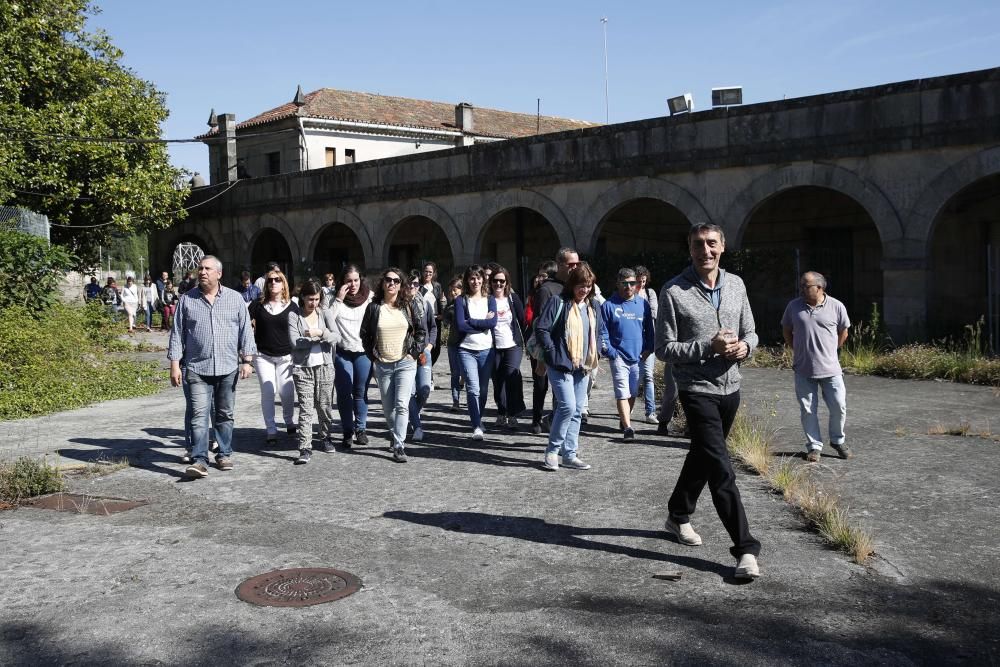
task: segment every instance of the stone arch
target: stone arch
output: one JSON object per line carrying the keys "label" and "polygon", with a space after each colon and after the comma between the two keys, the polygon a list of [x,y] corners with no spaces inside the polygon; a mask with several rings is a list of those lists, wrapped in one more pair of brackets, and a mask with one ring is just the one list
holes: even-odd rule
{"label": "stone arch", "polygon": [[670,181],[658,178],[646,177],[632,178],[612,186],[603,192],[592,205],[588,207],[588,214],[579,234],[579,238],[588,240],[584,253],[591,253],[596,246],[604,222],[611,213],[632,201],[640,199],[651,199],[660,201],[674,207],[687,218],[689,222],[714,222],[707,210],[695,196],[685,189]]}
{"label": "stone arch", "polygon": [[453,261],[457,261],[458,257],[464,252],[464,245],[461,232],[456,222],[449,212],[441,206],[431,201],[423,199],[412,199],[404,202],[393,208],[385,218],[386,224],[386,231],[378,259],[380,268],[388,265],[389,252],[393,237],[402,222],[409,218],[416,217],[422,217],[431,220],[443,231],[448,240]]}
{"label": "stone arch", "polygon": [[563,210],[553,200],[538,192],[528,189],[505,190],[488,200],[475,215],[474,222],[477,229],[473,252],[473,259],[479,258],[489,222],[505,211],[516,208],[526,208],[534,211],[546,219],[555,230],[561,246],[577,248],[579,238]]}
{"label": "stone arch", "polygon": [[374,260],[375,254],[371,234],[359,216],[352,212],[341,207],[333,207],[319,212],[318,216],[323,222],[317,225],[315,230],[305,245],[310,261],[315,263],[318,244],[331,225],[342,225],[353,234],[360,246],[362,252],[361,263],[365,266],[371,265]]}
{"label": "stone arch", "polygon": [[[265,213],[252,221],[242,226],[243,241],[241,245],[244,251],[241,255],[245,266],[253,276],[260,276],[263,272],[267,261],[274,260],[282,264],[283,269],[293,286],[298,278],[306,277],[295,275],[302,257],[301,248],[298,237],[287,220],[275,214]],[[281,237],[287,247],[288,255],[284,257],[282,253],[273,252],[265,258],[264,253],[258,253],[257,245],[262,236],[273,233]]]}
{"label": "stone arch", "polygon": [[949,203],[966,188],[983,179],[1000,173],[1000,146],[994,146],[972,154],[945,169],[927,185],[908,216],[909,223],[906,230],[906,238],[921,244],[925,251],[925,256],[929,255],[933,241],[935,228],[942,212]]}
{"label": "stone arch", "polygon": [[728,209],[721,224],[727,236],[727,241],[735,248],[739,248],[748,223],[758,207],[773,196],[785,190],[803,186],[816,186],[836,191],[856,201],[868,214],[876,226],[883,248],[903,237],[903,228],[898,213],[893,205],[874,183],[867,181],[848,169],[835,165],[812,162],[795,164],[772,170],[757,178],[738,195]]}
{"label": "stone arch", "polygon": [[172,270],[163,267],[172,267],[172,259],[175,248],[182,242],[189,241],[196,243],[206,254],[219,256],[224,264],[224,269],[228,274],[230,270],[226,264],[226,257],[221,256],[223,246],[219,242],[218,238],[211,228],[199,222],[186,222],[167,229],[157,235],[156,258],[158,265],[155,269],[151,266],[150,271]]}

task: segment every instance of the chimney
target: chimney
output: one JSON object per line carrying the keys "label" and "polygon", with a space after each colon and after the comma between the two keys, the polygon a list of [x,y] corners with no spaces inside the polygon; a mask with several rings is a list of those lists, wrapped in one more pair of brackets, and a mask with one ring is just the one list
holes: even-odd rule
{"label": "chimney", "polygon": [[[458,104],[455,108],[455,124],[457,128],[463,132],[463,135],[471,135],[474,131],[473,106],[466,102]],[[471,136],[463,136],[459,144],[463,146],[472,145],[474,142]]]}
{"label": "chimney", "polygon": [[219,128],[220,160],[219,169],[220,181],[233,182],[237,180],[236,122],[234,114],[222,114],[218,116]]}
{"label": "chimney", "polygon": [[464,132],[471,133],[474,131],[473,111],[473,106],[465,101],[455,106],[455,126]]}

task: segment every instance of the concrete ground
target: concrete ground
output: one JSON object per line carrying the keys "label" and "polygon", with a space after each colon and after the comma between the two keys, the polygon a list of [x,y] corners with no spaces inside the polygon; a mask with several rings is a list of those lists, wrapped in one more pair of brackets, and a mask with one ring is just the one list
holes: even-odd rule
{"label": "concrete ground", "polygon": [[[447,389],[436,389],[425,412],[427,440],[408,447],[409,463],[394,463],[385,449],[376,389],[370,393],[372,444],[349,453],[315,454],[309,466],[293,466],[293,443],[286,435],[274,447],[265,444],[256,381],[242,382],[238,391],[235,470],[190,483],[182,478],[181,391],[170,388],[153,397],[110,402],[56,415],[0,424],[0,459],[57,452],[61,464],[128,455],[133,467],[104,477],[72,481],[73,490],[91,495],[147,500],[145,506],[106,518],[25,507],[0,513],[0,585],[5,591],[0,618],[0,664],[742,664],[995,664],[1000,658],[1000,537],[997,532],[998,442],[983,437],[927,436],[928,424],[969,420],[984,432],[1000,401],[989,388],[849,376],[851,462],[827,457],[811,467],[876,536],[877,556],[867,568],[826,547],[787,504],[750,474],[738,479],[753,531],[763,544],[761,579],[749,584],[733,580],[729,541],[705,492],[694,520],[705,546],[683,547],[662,531],[666,501],[686,453],[687,441],[654,435],[655,427],[641,424],[635,443],[621,443],[605,372],[590,404],[596,415],[585,429],[580,452],[592,471],[541,471],[544,437],[489,429],[483,443],[470,441],[467,417],[446,411]],[[239,601],[233,591],[243,580],[276,568],[335,567],[361,577],[363,590],[337,602],[298,609],[258,607]],[[794,454],[802,442],[789,371],[747,370],[744,403],[752,409],[775,409],[780,453]],[[438,387],[448,386],[446,359],[436,365]],[[679,581],[655,579],[663,571],[680,571]]]}

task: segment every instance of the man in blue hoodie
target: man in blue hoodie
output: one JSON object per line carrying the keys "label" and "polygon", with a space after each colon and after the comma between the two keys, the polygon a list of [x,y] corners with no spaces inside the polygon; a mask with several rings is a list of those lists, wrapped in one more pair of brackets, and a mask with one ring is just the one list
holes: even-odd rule
{"label": "man in blue hoodie", "polygon": [[631,426],[630,417],[638,390],[640,365],[653,352],[654,338],[654,325],[649,302],[637,297],[637,279],[634,269],[625,267],[618,271],[617,290],[602,306],[601,310],[605,325],[605,333],[602,339],[602,352],[608,357],[624,441],[634,440],[634,431]]}

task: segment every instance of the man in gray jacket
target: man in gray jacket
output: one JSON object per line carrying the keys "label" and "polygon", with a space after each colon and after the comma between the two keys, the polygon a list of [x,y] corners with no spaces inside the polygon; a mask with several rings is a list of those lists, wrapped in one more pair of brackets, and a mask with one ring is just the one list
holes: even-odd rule
{"label": "man in gray jacket", "polygon": [[725,442],[740,404],[740,382],[739,363],[751,354],[758,341],[744,283],[740,278],[719,268],[719,260],[725,249],[723,229],[714,224],[696,223],[689,229],[688,242],[692,264],[663,287],[659,296],[655,349],[657,357],[672,366],[691,435],[691,445],[668,505],[669,514],[664,527],[682,543],[693,547],[703,542],[689,523],[699,496],[707,482],[717,511],[734,544],[730,551],[737,560],[735,577],[750,579],[760,576],[757,561],[761,544],[751,535]]}

